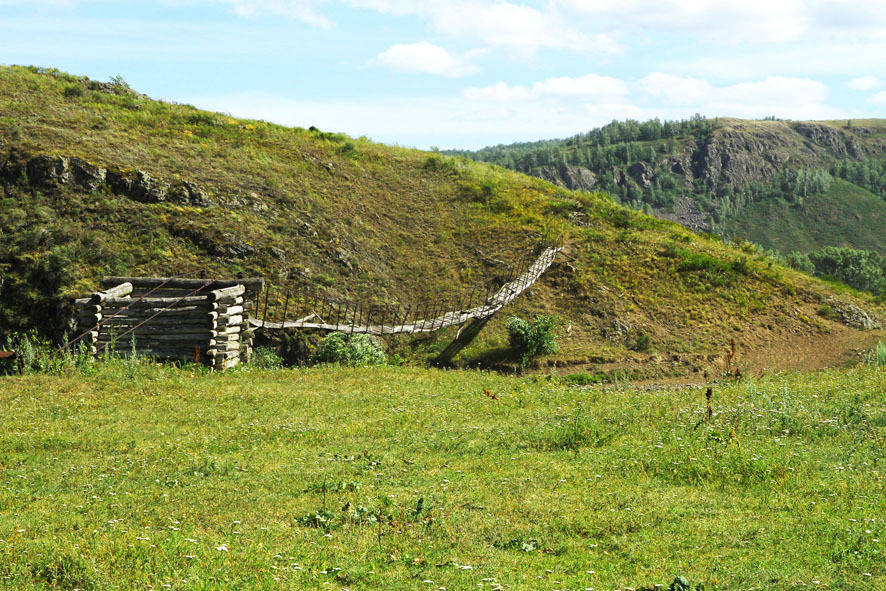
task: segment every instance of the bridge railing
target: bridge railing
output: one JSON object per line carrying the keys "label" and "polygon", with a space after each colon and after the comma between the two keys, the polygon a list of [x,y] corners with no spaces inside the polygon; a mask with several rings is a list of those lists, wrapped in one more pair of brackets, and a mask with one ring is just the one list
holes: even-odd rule
{"label": "bridge railing", "polygon": [[552,263],[560,247],[545,241],[510,265],[505,273],[481,286],[477,286],[452,295],[432,299],[416,304],[378,304],[352,301],[321,295],[312,291],[290,291],[266,282],[264,293],[259,296],[251,322],[255,326],[268,329],[305,328],[352,333],[363,332],[377,335],[428,332],[455,325],[461,325],[472,319],[481,319],[492,315],[532,285]]}

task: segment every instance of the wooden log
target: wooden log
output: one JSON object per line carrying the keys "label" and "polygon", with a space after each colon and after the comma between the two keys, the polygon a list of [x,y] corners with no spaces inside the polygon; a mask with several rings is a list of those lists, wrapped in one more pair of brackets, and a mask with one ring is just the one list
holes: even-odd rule
{"label": "wooden log", "polygon": [[243,311],[242,305],[236,305],[234,306],[229,306],[223,313],[230,316],[242,315]]}
{"label": "wooden log", "polygon": [[[137,342],[135,347],[136,351],[149,350],[184,351],[194,351],[198,346],[201,350],[208,350],[207,345],[207,341],[199,340],[193,341],[172,342],[166,341],[149,341]],[[107,348],[112,351],[129,352],[133,349],[130,343],[98,341],[93,344],[101,350]]]}
{"label": "wooden log", "polygon": [[114,334],[121,335],[126,333],[124,338],[128,338],[133,335],[140,336],[151,336],[162,335],[188,337],[195,335],[207,335],[207,338],[214,338],[218,335],[218,331],[209,329],[205,326],[199,326],[183,327],[180,329],[171,329],[167,327],[153,327],[146,325],[133,330],[130,327],[125,330],[113,330],[117,327],[106,327],[102,326],[100,330],[102,336],[110,338]]}
{"label": "wooden log", "polygon": [[211,303],[207,295],[202,296],[180,297],[151,297],[140,300],[135,300],[128,298],[107,298],[101,302],[104,307],[131,308],[163,308],[167,306],[179,307],[207,305]]}
{"label": "wooden log", "polygon": [[182,314],[172,315],[165,313],[127,313],[107,315],[100,316],[105,322],[125,324],[137,323],[147,321],[151,323],[172,325],[181,324],[209,323],[216,321],[216,318],[211,316],[208,312],[196,311],[189,314]]}
{"label": "wooden log", "polygon": [[208,314],[215,311],[212,306],[208,304],[196,305],[187,305],[168,307],[165,305],[151,305],[139,303],[141,305],[125,306],[121,306],[117,305],[104,307],[101,312],[106,315],[152,315],[159,312],[168,316],[178,316],[192,314]]}
{"label": "wooden log", "polygon": [[215,359],[230,359],[234,358],[239,357],[239,350],[222,351],[215,349],[211,349],[207,351],[207,355]]}
{"label": "wooden log", "polygon": [[255,291],[260,291],[264,289],[264,278],[222,279],[211,279],[148,277],[137,277],[105,276],[100,283],[103,287],[115,286],[125,282],[133,283],[134,288],[145,289],[156,288],[162,284],[163,288],[176,289],[195,289],[209,283],[209,288],[214,290],[243,284],[248,289]]}
{"label": "wooden log", "polygon": [[243,317],[239,315],[233,316],[224,316],[220,315],[216,321],[219,326],[238,325],[242,324]]}
{"label": "wooden log", "polygon": [[220,307],[225,306],[240,305],[244,304],[246,300],[241,296],[236,297],[230,297],[220,298],[214,302]]}
{"label": "wooden log", "polygon": [[236,298],[242,296],[246,290],[244,285],[240,284],[234,286],[212,290],[209,295],[210,301],[217,301],[226,298]]}
{"label": "wooden log", "polygon": [[[191,333],[182,335],[166,335],[162,334],[144,335],[135,335],[136,347],[140,344],[155,343],[166,343],[183,344],[181,343],[194,344],[207,343],[214,340],[208,333],[202,334]],[[130,346],[133,335],[131,334],[118,338],[105,334],[100,334],[97,338],[97,342],[102,343],[115,343],[123,345]]]}
{"label": "wooden log", "polygon": [[112,333],[119,334],[135,332],[150,333],[162,333],[173,334],[187,332],[207,332],[216,330],[209,321],[188,323],[157,323],[152,321],[148,323],[142,324],[137,322],[129,323],[118,323],[110,322],[100,324],[100,330],[104,333]]}
{"label": "wooden log", "polygon": [[111,287],[102,292],[93,293],[89,301],[94,304],[99,304],[107,299],[114,298],[122,298],[130,294],[133,289],[133,285],[128,282],[123,282],[113,287]]}

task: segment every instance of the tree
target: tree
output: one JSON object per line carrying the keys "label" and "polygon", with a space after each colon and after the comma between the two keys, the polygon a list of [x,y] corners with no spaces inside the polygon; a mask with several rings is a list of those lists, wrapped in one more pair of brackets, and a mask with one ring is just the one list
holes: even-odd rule
{"label": "tree", "polygon": [[886,277],[884,277],[884,267],[886,263],[879,254],[869,251],[840,247],[826,247],[809,254],[809,259],[815,268],[815,274],[820,277],[832,278],[847,284],[857,290],[877,293],[886,290]]}

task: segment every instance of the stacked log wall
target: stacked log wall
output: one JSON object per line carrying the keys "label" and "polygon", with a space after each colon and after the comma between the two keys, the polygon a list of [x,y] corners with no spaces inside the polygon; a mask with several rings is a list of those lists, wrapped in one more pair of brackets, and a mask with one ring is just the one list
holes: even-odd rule
{"label": "stacked log wall", "polygon": [[134,350],[137,355],[161,359],[198,362],[220,370],[233,367],[250,359],[253,334],[247,321],[251,303],[263,287],[262,279],[222,280],[110,277],[101,282],[105,290],[75,301],[80,331],[86,335],[81,340],[93,355],[128,354]]}

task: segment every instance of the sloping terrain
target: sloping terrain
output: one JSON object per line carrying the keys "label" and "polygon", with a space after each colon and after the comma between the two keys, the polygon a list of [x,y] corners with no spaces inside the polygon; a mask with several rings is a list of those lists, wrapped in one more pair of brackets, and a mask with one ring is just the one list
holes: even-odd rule
{"label": "sloping terrain", "polygon": [[[14,67],[0,69],[0,313],[0,332],[33,327],[57,337],[70,328],[70,299],[93,289],[102,275],[194,275],[202,268],[211,276],[262,275],[275,286],[366,302],[414,305],[429,297],[458,294],[504,275],[509,263],[525,255],[541,237],[558,236],[566,245],[565,254],[535,287],[497,318],[462,356],[462,362],[495,363],[504,358],[504,315],[556,313],[564,319],[564,337],[556,364],[600,369],[628,366],[644,374],[685,373],[713,366],[734,338],[746,359],[771,347],[791,348],[796,342],[819,342],[828,364],[842,359],[850,345],[860,349],[876,339],[884,311],[868,298],[843,292],[774,264],[749,245],[740,248],[619,206],[606,195],[573,191],[491,165],[425,152],[390,147],[341,135],[243,120],[149,99],[120,83],[100,83],[54,71]],[[391,345],[418,356],[443,348],[453,331]]]}
{"label": "sloping terrain", "polygon": [[697,117],[685,122],[617,122],[568,139],[490,147],[474,152],[454,152],[468,157],[509,167],[572,189],[605,191],[627,205],[680,223],[692,229],[748,238],[768,249],[808,252],[827,246],[848,246],[886,254],[886,234],[878,230],[886,214],[886,120],[864,120],[805,122],[774,120],[756,121],[721,118],[711,120]]}

